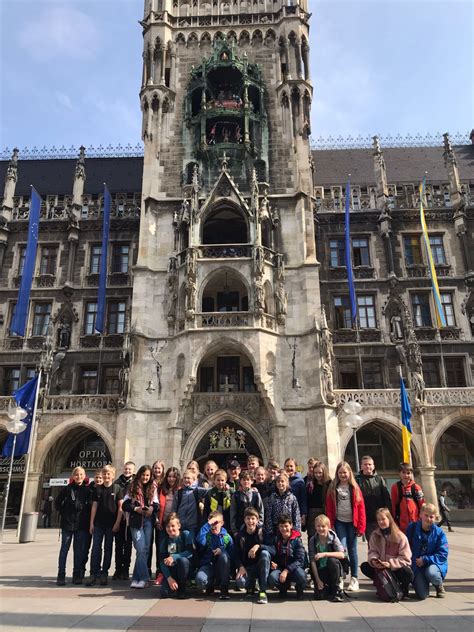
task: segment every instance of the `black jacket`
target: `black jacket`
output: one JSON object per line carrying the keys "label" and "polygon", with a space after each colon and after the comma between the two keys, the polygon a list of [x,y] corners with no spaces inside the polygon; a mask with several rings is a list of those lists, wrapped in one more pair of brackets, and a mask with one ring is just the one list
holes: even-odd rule
{"label": "black jacket", "polygon": [[89,524],[91,505],[91,489],[84,483],[79,486],[75,483],[70,483],[61,490],[55,501],[55,507],[61,517],[60,524],[61,529],[72,531],[89,530]]}
{"label": "black jacket", "polygon": [[376,522],[375,516],[377,509],[385,507],[391,508],[391,498],[384,478],[375,472],[372,476],[367,476],[360,472],[356,476],[356,481],[361,489],[364,500],[367,522]]}

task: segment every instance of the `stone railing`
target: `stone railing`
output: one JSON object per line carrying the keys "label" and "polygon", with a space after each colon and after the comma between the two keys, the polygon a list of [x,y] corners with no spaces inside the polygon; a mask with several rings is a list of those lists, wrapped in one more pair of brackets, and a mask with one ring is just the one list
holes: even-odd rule
{"label": "stone railing", "polygon": [[54,413],[101,411],[114,412],[117,410],[119,397],[118,395],[102,395],[60,395],[47,397],[45,403],[45,411]]}
{"label": "stone railing", "polygon": [[230,392],[228,393],[196,393],[192,395],[194,414],[194,421],[197,422],[212,413],[220,410],[227,409],[241,413],[245,416],[252,419],[259,420],[260,404],[261,399],[259,393]]}
{"label": "stone railing", "polygon": [[253,313],[248,312],[211,312],[205,313],[197,314],[197,326],[202,328],[213,327],[250,327],[254,325]]}
{"label": "stone railing", "polygon": [[[342,407],[347,401],[358,401],[364,408],[383,407],[400,407],[400,393],[399,389],[367,390],[358,389],[360,390],[335,390],[336,404]],[[474,405],[474,387],[466,387],[462,388],[428,388],[424,390],[424,404],[428,406],[457,406]],[[415,401],[412,393],[409,400]]]}
{"label": "stone railing", "polygon": [[441,389],[439,388],[425,389],[424,394],[424,400],[427,405],[438,406],[453,406],[474,405],[474,387],[466,387],[462,388],[447,388]]}
{"label": "stone railing", "polygon": [[248,244],[217,244],[213,245],[204,245],[199,247],[199,254],[200,258],[247,258],[251,257],[252,251],[252,246]]}

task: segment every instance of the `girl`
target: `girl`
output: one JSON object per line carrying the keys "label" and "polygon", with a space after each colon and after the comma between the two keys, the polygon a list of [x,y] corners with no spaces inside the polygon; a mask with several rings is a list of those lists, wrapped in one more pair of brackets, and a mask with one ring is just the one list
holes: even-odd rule
{"label": "girl", "polygon": [[[159,509],[157,517],[155,536],[155,542],[157,553],[157,565],[160,564],[159,555],[164,526],[168,517],[172,512],[172,508],[175,497],[180,484],[180,471],[175,467],[170,467],[165,473],[161,487],[159,491]],[[156,576],[155,585],[161,585],[163,580],[163,573],[158,569]]]}
{"label": "girl", "polygon": [[212,488],[214,485],[214,476],[218,469],[216,462],[212,460],[210,460],[205,463],[204,470],[204,479],[203,486],[206,488]]}
{"label": "girl", "polygon": [[159,503],[158,498],[156,481],[152,479],[152,470],[150,466],[146,465],[140,467],[124,498],[122,509],[129,514],[129,524],[132,535],[133,544],[136,551],[136,559],[132,578],[131,587],[141,589],[146,587],[150,577],[147,564],[147,558],[150,546],[151,536]]}
{"label": "girl", "polygon": [[368,561],[361,565],[362,573],[373,580],[377,569],[381,570],[386,568],[392,571],[398,580],[406,597],[409,591],[409,585],[413,579],[413,572],[411,568],[412,553],[407,538],[396,524],[388,508],[381,508],[376,511],[377,528],[373,532],[369,540]]}
{"label": "girl", "polygon": [[335,602],[343,602],[343,597],[339,585],[339,581],[343,571],[341,561],[345,558],[344,548],[342,544],[334,531],[330,529],[330,520],[326,515],[322,514],[317,516],[314,522],[315,535],[309,540],[309,551],[310,569],[314,584],[315,599],[322,599],[328,593],[330,599]]}
{"label": "girl", "polygon": [[335,477],[329,486],[326,498],[326,513],[341,542],[347,550],[350,564],[351,576],[348,591],[359,591],[358,572],[357,537],[362,536],[365,531],[366,521],[364,500],[360,489],[356,482],[352,469],[347,462],[343,461],[337,465]]}
{"label": "girl", "polygon": [[61,545],[58,563],[57,585],[63,587],[66,583],[65,578],[67,557],[72,541],[74,554],[73,573],[73,584],[82,584],[85,570],[85,550],[88,539],[88,534],[91,496],[89,487],[85,484],[85,470],[81,467],[76,467],[72,472],[72,482],[61,490],[55,502],[55,507],[60,515],[61,539]]}
{"label": "girl", "polygon": [[308,522],[307,526],[308,536],[308,541],[315,533],[315,518],[320,515],[325,513],[326,496],[329,485],[331,481],[326,465],[320,462],[316,462],[312,470],[311,475],[308,475],[306,488],[308,507]]}
{"label": "girl", "polygon": [[[158,534],[156,524],[152,531],[149,550],[147,561],[150,578],[152,574],[153,543],[155,543],[156,553],[156,576],[159,572],[159,564],[158,555],[159,551]],[[164,462],[157,460],[152,464],[152,477],[156,484],[157,489],[159,490],[164,478],[165,467]]]}
{"label": "girl", "polygon": [[279,534],[278,523],[279,517],[283,514],[290,516],[294,529],[301,532],[301,517],[297,499],[291,491],[289,484],[289,477],[285,472],[281,472],[275,479],[276,491],[270,495],[264,517],[265,523],[265,527],[268,537],[273,539]]}
{"label": "girl", "polygon": [[202,473],[200,472],[200,468],[198,462],[195,460],[191,460],[187,465],[185,469],[190,470],[194,473],[198,488],[199,487],[205,487],[206,480]]}

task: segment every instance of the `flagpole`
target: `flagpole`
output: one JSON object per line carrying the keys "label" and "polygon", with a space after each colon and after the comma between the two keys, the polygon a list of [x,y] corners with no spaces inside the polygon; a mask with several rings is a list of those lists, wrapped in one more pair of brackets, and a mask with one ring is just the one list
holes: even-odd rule
{"label": "flagpole", "polygon": [[26,491],[28,483],[28,479],[32,453],[36,441],[37,427],[36,421],[38,404],[39,392],[41,384],[42,371],[40,369],[38,377],[37,389],[36,390],[34,408],[28,447],[28,451],[26,455],[25,474],[21,500],[19,516],[16,537],[19,538],[26,495]]}
{"label": "flagpole", "polygon": [[8,475],[4,501],[3,512],[2,517],[0,539],[0,543],[3,543],[3,539],[5,527],[7,508],[8,501],[12,475],[15,450],[16,444],[17,434],[14,434],[13,438],[13,442],[12,453],[10,458],[10,462]]}

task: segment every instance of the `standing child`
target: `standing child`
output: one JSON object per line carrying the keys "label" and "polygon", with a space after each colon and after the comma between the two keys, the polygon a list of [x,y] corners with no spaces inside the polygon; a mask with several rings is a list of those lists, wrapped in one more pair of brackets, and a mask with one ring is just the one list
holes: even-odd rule
{"label": "standing child", "polygon": [[219,468],[214,475],[214,486],[208,490],[207,494],[204,501],[203,521],[207,521],[210,513],[214,511],[219,511],[223,516],[225,529],[230,533],[230,512],[232,492],[227,485],[227,475],[225,471]]}
{"label": "standing child", "polygon": [[300,532],[293,528],[291,517],[283,513],[278,520],[278,533],[275,540],[274,561],[271,562],[271,572],[269,576],[269,585],[273,588],[278,588],[280,594],[280,598],[285,598],[291,582],[295,582],[297,599],[300,600],[304,598],[304,590],[306,583],[306,574],[304,569],[305,559],[305,550],[302,541]]}
{"label": "standing child", "polygon": [[220,588],[220,599],[225,600],[229,599],[230,568],[233,551],[233,545],[232,538],[223,527],[223,517],[220,512],[214,511],[209,515],[208,522],[203,525],[196,539],[201,548],[201,556],[199,569],[196,575],[196,583],[199,589],[205,590],[208,595],[213,593],[216,583]]}
{"label": "standing child", "polygon": [[258,511],[259,517],[259,526],[262,526],[264,517],[263,510],[263,503],[259,493],[257,490],[252,489],[252,478],[248,471],[243,471],[240,475],[240,489],[232,495],[230,510],[230,520],[231,532],[234,538],[237,536],[240,529],[244,523],[244,516],[245,510],[249,507],[253,507]]}
{"label": "standing child", "polygon": [[218,469],[216,462],[212,460],[208,460],[204,466],[204,476],[203,487],[208,488],[212,488],[214,485],[214,477]]}
{"label": "standing child", "polygon": [[275,487],[273,483],[268,480],[268,474],[264,467],[260,466],[255,469],[254,474],[254,480],[253,487],[259,492],[262,499],[265,514],[266,507],[268,502],[268,499],[273,491],[275,491]]}
{"label": "standing child", "polygon": [[164,581],[161,590],[161,598],[170,597],[170,593],[176,595],[178,599],[185,599],[186,582],[191,568],[193,553],[193,542],[191,534],[186,530],[181,530],[181,523],[176,513],[170,513],[165,521],[165,531],[160,538],[160,552],[159,557],[160,565],[160,569],[164,577]]}
{"label": "standing child", "polygon": [[259,458],[255,455],[250,454],[247,458],[247,470],[249,473],[251,477],[252,481],[256,480],[255,479],[255,471],[260,465],[260,463]]}
{"label": "standing child", "polygon": [[315,533],[315,518],[320,515],[325,513],[326,497],[329,485],[331,481],[326,465],[320,462],[316,462],[313,468],[312,476],[308,475],[306,487],[308,507],[308,516],[307,525],[308,541],[312,538]]}
{"label": "standing child", "polygon": [[[132,542],[131,533],[123,514],[119,529],[115,535],[115,572],[111,579],[116,580],[128,580],[129,576],[129,570],[131,562],[132,548]],[[122,473],[115,482],[119,486],[123,496],[128,487],[133,480],[135,469],[135,462],[129,461],[124,464]],[[119,504],[121,508],[122,500],[119,500]]]}
{"label": "standing child", "polygon": [[339,581],[343,571],[341,562],[345,556],[344,548],[337,535],[334,531],[330,529],[330,520],[325,514],[319,514],[314,521],[314,534],[309,541],[309,550],[310,570],[313,578],[315,598],[318,600],[323,599],[326,595],[334,602],[343,602],[342,590],[340,590]]}
{"label": "standing child", "polygon": [[248,594],[253,594],[257,578],[259,582],[259,593],[257,603],[262,604],[268,603],[267,593],[267,584],[270,571],[271,557],[271,548],[264,544],[263,530],[259,525],[259,513],[254,507],[249,507],[245,510],[244,517],[244,525],[240,530],[235,540],[236,550],[236,563],[238,570],[236,577],[236,586],[239,588],[246,588]]}
{"label": "standing child", "polygon": [[201,487],[198,487],[194,470],[188,469],[184,472],[182,481],[183,485],[177,492],[173,501],[172,511],[178,514],[182,528],[189,531],[194,539],[201,523],[201,517],[203,506],[203,501],[206,494],[207,490]]}
{"label": "standing child", "polygon": [[419,485],[414,482],[413,469],[408,463],[401,463],[399,467],[399,474],[400,480],[392,485],[391,490],[392,515],[400,529],[405,532],[410,522],[416,522],[420,516],[420,510],[425,502],[423,491]]}
{"label": "standing child", "polygon": [[81,467],[76,467],[72,472],[72,482],[61,490],[56,500],[56,510],[60,513],[61,543],[58,564],[57,586],[62,586],[66,585],[66,565],[67,557],[72,541],[74,554],[73,571],[73,584],[82,584],[84,573],[85,551],[89,524],[88,522],[90,506],[90,491],[85,482],[85,470]]}
{"label": "standing child", "polygon": [[94,490],[99,486],[103,484],[102,469],[99,469],[94,472],[94,478],[89,484],[90,502],[88,508],[87,525],[87,534],[85,543],[83,568],[82,577],[84,577],[92,542],[92,536],[89,530],[91,509],[92,507],[92,499],[94,494]]}
{"label": "standing child", "polygon": [[[180,471],[175,467],[170,467],[166,472],[161,486],[159,489],[159,508],[157,517],[156,528],[160,534],[156,537],[161,551],[160,539],[165,535],[165,525],[170,514],[171,516],[174,501],[180,485]],[[160,569],[155,577],[155,585],[161,585],[164,577]]]}
{"label": "standing child", "polygon": [[[159,532],[158,523],[154,525],[152,532],[147,561],[150,578],[152,575],[152,569],[153,547],[156,551],[156,568],[155,579],[159,572]],[[165,474],[165,465],[163,461],[156,460],[152,465],[152,478],[158,491],[158,493],[163,482]]]}
{"label": "standing child", "polygon": [[306,526],[307,508],[307,500],[306,487],[302,476],[297,470],[297,463],[295,459],[291,458],[287,458],[284,463],[285,470],[289,478],[289,482],[291,491],[293,493],[297,500],[300,512],[302,529],[304,530]]}
{"label": "standing child", "polygon": [[266,535],[269,539],[273,540],[279,532],[278,523],[279,517],[284,514],[290,516],[292,524],[297,531],[301,531],[301,520],[299,508],[297,500],[289,488],[289,480],[288,476],[284,471],[277,475],[275,481],[276,491],[272,493],[268,499],[265,515],[265,525]]}
{"label": "standing child", "polygon": [[103,484],[96,487],[94,491],[90,520],[90,532],[93,538],[91,561],[91,574],[85,586],[93,586],[99,581],[101,586],[106,586],[108,582],[108,573],[111,563],[113,544],[113,534],[117,532],[120,527],[122,512],[119,503],[121,492],[119,485],[114,484],[115,468],[111,465],[106,465],[102,470]]}
{"label": "standing child", "polygon": [[366,519],[364,501],[361,491],[355,480],[353,472],[350,466],[347,462],[342,461],[337,465],[335,478],[330,484],[326,498],[326,513],[342,544],[347,550],[350,564],[351,578],[347,591],[359,591],[358,572],[357,538],[365,534]]}

